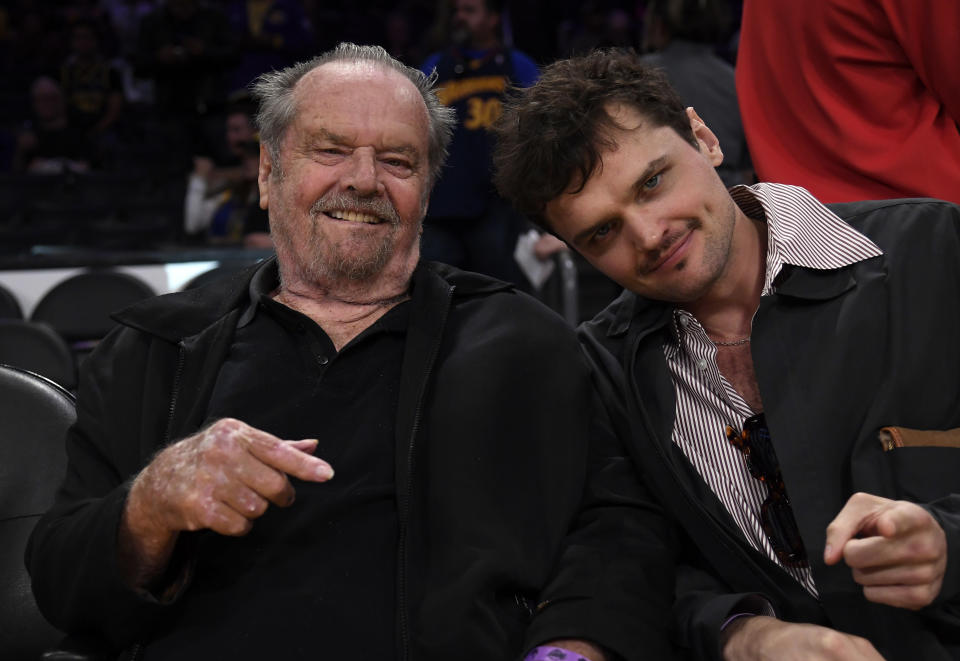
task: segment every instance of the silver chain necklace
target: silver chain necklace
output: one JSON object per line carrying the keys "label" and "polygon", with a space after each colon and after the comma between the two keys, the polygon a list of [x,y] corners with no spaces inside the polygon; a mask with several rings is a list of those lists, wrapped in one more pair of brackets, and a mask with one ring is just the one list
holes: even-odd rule
{"label": "silver chain necklace", "polygon": [[716,346],[741,346],[746,344],[750,342],[751,339],[748,335],[748,337],[738,340],[727,342],[719,341],[711,339]]}

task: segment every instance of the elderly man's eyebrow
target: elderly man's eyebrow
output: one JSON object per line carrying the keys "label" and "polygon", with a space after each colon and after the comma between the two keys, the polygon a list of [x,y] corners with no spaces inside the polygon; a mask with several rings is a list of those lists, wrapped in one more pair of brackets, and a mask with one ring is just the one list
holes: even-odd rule
{"label": "elderly man's eyebrow", "polygon": [[395,152],[411,156],[412,157],[419,157],[419,150],[412,145],[406,144],[400,144],[402,145],[387,146],[383,151]]}
{"label": "elderly man's eyebrow", "polygon": [[349,142],[346,137],[331,131],[327,129],[321,128],[317,133],[313,140],[311,140],[312,143],[327,142],[339,145],[347,145]]}
{"label": "elderly man's eyebrow", "polygon": [[[333,132],[324,128],[320,128],[315,137],[311,142],[312,146],[322,142],[326,142],[341,146],[352,146],[352,141],[345,136]],[[413,145],[405,143],[404,144],[388,145],[383,148],[378,150],[379,153],[389,152],[402,154],[410,157],[414,159],[419,159],[421,155],[419,150]]]}

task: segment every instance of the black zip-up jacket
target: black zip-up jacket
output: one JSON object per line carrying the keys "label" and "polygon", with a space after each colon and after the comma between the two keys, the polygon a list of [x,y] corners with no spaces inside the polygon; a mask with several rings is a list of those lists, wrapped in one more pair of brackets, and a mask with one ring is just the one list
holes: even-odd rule
{"label": "black zip-up jacket", "polygon": [[[922,447],[883,451],[876,432],[885,425],[940,430],[960,427],[960,206],[932,200],[892,200],[830,205],[832,211],[876,243],[885,254],[840,269],[818,270],[786,266],[772,295],[763,297],[753,321],[751,351],[766,418],[820,596],[815,598],[792,577],[750,545],[731,516],[672,439],[676,404],[675,391],[664,354],[674,306],[625,293],[581,330],[581,338],[617,434],[624,439],[644,481],[683,531],[675,611],[677,641],[696,659],[720,659],[720,626],[731,613],[751,612],[747,600],[762,595],[782,620],[827,626],[870,639],[887,661],[960,659],[960,448]],[[827,526],[854,492],[918,502],[932,513],[946,533],[949,556],[941,593],[932,606],[915,611],[867,602],[845,563],[827,567],[822,560]]]}
{"label": "black zip-up jacket", "polygon": [[[656,554],[664,563],[636,569],[629,532],[660,525],[660,511],[645,498],[610,434],[591,415],[592,387],[573,332],[552,312],[501,282],[437,265],[421,265],[415,272],[396,423],[396,495],[399,515],[397,659],[507,659],[519,656],[528,646],[560,636],[594,639],[627,658],[648,658],[650,650],[666,650],[665,632],[673,582],[669,554]],[[149,641],[151,628],[177,604],[161,604],[124,586],[116,562],[116,532],[131,479],[163,446],[194,433],[204,419],[212,386],[229,349],[238,318],[249,303],[248,275],[137,304],[115,317],[123,325],[107,337],[82,367],[77,423],[68,434],[69,469],[53,508],[39,522],[26,553],[38,605],[51,622],[69,632],[96,632],[119,648]],[[658,544],[671,544],[670,534],[652,529]],[[190,650],[199,658],[217,658],[217,650]],[[272,609],[264,608],[265,627]],[[189,585],[180,598],[189,599]]]}

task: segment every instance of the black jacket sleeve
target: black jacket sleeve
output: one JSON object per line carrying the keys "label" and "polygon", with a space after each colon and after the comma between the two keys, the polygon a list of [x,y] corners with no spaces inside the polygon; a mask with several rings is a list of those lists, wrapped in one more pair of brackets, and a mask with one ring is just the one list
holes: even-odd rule
{"label": "black jacket sleeve", "polygon": [[556,639],[585,639],[601,644],[624,659],[668,659],[675,656],[669,635],[671,606],[674,594],[674,559],[676,555],[676,536],[666,517],[640,480],[630,460],[610,427],[604,406],[595,393],[593,435],[589,456],[588,476],[581,510],[564,542],[555,577],[542,592],[527,638],[527,648]]}
{"label": "black jacket sleeve", "polygon": [[691,651],[693,658],[714,661],[722,661],[722,650],[720,644],[723,625],[731,616],[739,614],[768,615],[773,616],[778,615],[769,597],[760,593],[736,593],[720,582],[710,573],[690,564],[682,563],[677,567],[677,599],[673,609],[677,627],[678,643],[684,648]]}
{"label": "black jacket sleeve", "polygon": [[135,331],[126,328],[109,335],[81,367],[77,421],[65,438],[68,457],[67,473],[59,489],[53,507],[40,519],[27,545],[26,560],[38,606],[50,622],[69,633],[102,635],[119,648],[134,642],[142,630],[165,610],[163,606],[150,596],[133,591],[122,581],[117,560],[117,531],[131,481],[154,452],[163,434],[162,422],[146,419],[141,426],[133,422],[138,416],[144,385],[135,375],[146,373],[150,351],[176,351],[175,347],[159,347]]}

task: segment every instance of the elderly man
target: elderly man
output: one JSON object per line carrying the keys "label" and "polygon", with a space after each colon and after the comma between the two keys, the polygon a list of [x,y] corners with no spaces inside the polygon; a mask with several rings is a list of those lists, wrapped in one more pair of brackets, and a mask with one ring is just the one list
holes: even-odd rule
{"label": "elderly man", "polygon": [[581,332],[611,416],[649,486],[685,532],[675,608],[678,639],[696,658],[765,659],[960,659],[960,498],[958,490],[960,403],[960,305],[960,209],[935,200],[865,202],[826,207],[801,188],[772,184],[726,189],[714,169],[723,159],[717,138],[690,107],[685,109],[661,73],[645,68],[632,53],[611,51],[555,63],[506,110],[499,128],[498,183],[502,192],[628,290]]}
{"label": "elderly man", "polygon": [[[418,261],[421,221],[449,139],[452,116],[434,97],[429,78],[391,59],[381,48],[344,45],[309,62],[266,75],[257,82],[261,139],[260,202],[268,209],[278,257],[240,279],[139,304],[117,315],[121,326],[84,365],[76,424],[68,436],[69,469],[55,505],[36,528],[27,555],[38,603],[53,623],[72,632],[95,632],[144,659],[508,659],[547,641],[603,659],[603,648],[630,654],[638,636],[657,640],[661,604],[651,599],[649,621],[637,627],[613,617],[614,605],[662,593],[671,575],[668,564],[640,577],[616,572],[633,550],[616,539],[621,520],[641,528],[654,507],[634,489],[601,428],[591,432],[590,384],[573,335],[554,314],[501,282]],[[583,498],[587,509],[578,523],[576,512]]]}

